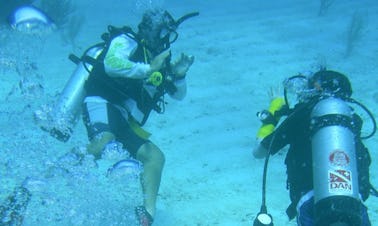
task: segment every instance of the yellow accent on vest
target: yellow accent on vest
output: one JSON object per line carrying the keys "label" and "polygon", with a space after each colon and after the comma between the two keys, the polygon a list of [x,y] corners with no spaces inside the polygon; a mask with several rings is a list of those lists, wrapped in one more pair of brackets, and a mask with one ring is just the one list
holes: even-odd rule
{"label": "yellow accent on vest", "polygon": [[141,42],[143,46],[143,51],[144,59],[144,63],[147,64],[148,63],[148,59],[147,56],[148,58],[147,51],[145,44],[145,40],[143,39],[142,38]]}
{"label": "yellow accent on vest", "polygon": [[274,131],[275,127],[273,124],[265,124],[267,125],[262,125],[258,131],[257,134],[257,138],[263,139],[264,138],[271,134]]}
{"label": "yellow accent on vest", "polygon": [[153,85],[157,87],[157,86],[161,85],[162,81],[163,81],[163,77],[161,73],[158,71],[156,71],[152,73],[149,78],[148,81],[149,82]]}
{"label": "yellow accent on vest", "polygon": [[273,116],[275,112],[278,111],[286,104],[284,98],[280,97],[278,97],[272,100],[268,109],[268,110]]}
{"label": "yellow accent on vest", "polygon": [[129,117],[129,120],[128,120],[130,128],[134,131],[133,132],[141,138],[147,140],[151,135],[152,134],[142,128],[132,117]]}

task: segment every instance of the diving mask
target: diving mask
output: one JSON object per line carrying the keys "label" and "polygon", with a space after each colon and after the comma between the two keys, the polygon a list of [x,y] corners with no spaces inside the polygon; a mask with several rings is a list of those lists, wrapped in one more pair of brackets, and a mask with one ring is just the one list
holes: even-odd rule
{"label": "diving mask", "polygon": [[308,88],[308,78],[305,76],[300,74],[291,77],[287,79],[283,82],[284,90],[285,100],[288,105],[288,107],[290,102],[300,103],[307,102],[313,95],[314,97],[314,90]]}

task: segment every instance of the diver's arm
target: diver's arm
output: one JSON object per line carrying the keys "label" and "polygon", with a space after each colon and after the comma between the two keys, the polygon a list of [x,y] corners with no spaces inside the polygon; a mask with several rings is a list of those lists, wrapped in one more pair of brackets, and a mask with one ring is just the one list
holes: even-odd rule
{"label": "diver's arm", "polygon": [[188,71],[194,61],[194,56],[190,56],[183,53],[181,53],[180,57],[173,63],[170,64],[175,79],[173,82],[173,84],[175,88],[174,92],[168,92],[171,97],[177,100],[182,100],[186,95],[186,90],[187,90],[186,86],[186,82],[185,78]]}
{"label": "diver's arm", "polygon": [[[279,136],[277,133],[279,132],[275,128],[283,114],[280,112],[284,112],[286,110],[287,106],[284,99],[281,97],[277,97],[272,100],[268,109],[258,113],[258,116],[263,123],[259,129],[257,135],[255,147],[253,150],[253,156],[256,158],[264,158],[268,153],[273,154],[275,153],[284,146],[285,146],[285,142],[279,141],[286,136]],[[270,143],[274,141],[273,145]],[[271,148],[271,150],[268,149]]]}
{"label": "diver's arm", "polygon": [[256,140],[255,148],[254,148],[253,152],[253,156],[258,159],[265,158],[267,156],[268,152],[268,148],[266,148],[263,144],[262,146],[261,140]]}
{"label": "diver's arm", "polygon": [[169,96],[174,99],[179,100],[183,100],[186,95],[187,89],[186,80],[187,79],[183,78],[182,79],[174,81],[173,84],[175,86],[176,90],[173,92],[168,92]]}
{"label": "diver's arm", "polygon": [[253,156],[258,159],[265,158],[268,154],[273,155],[277,153],[288,144],[289,144],[289,138],[288,134],[290,130],[290,123],[281,123],[273,132],[264,138],[257,138],[256,141],[255,147],[253,150]]}
{"label": "diver's arm", "polygon": [[122,35],[116,37],[112,40],[109,48],[104,60],[104,64],[105,72],[111,77],[119,77],[136,79],[140,79],[147,78],[148,74],[151,69],[149,64],[134,62],[128,59],[131,54],[137,47],[137,43],[126,35],[122,34]]}

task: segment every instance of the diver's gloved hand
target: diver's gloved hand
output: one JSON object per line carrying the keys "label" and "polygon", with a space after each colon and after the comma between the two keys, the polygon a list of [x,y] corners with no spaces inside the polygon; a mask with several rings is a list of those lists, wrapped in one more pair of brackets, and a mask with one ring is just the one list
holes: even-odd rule
{"label": "diver's gloved hand", "polygon": [[287,114],[288,112],[288,107],[286,103],[285,99],[282,95],[282,87],[280,86],[276,86],[278,87],[271,87],[269,91],[268,90],[268,95],[270,98],[270,105],[268,109],[265,111],[267,111],[273,116],[276,121],[276,125],[277,124],[281,117]]}
{"label": "diver's gloved hand", "polygon": [[151,61],[150,66],[150,74],[152,74],[154,72],[158,71],[163,67],[164,63],[167,60],[165,59],[171,55],[170,49],[168,49],[158,55]]}
{"label": "diver's gloved hand", "polygon": [[287,114],[288,108],[284,98],[283,97],[279,95],[280,88],[279,88],[275,91],[272,87],[268,93],[270,97],[271,101],[268,109],[257,113],[257,115],[261,122],[263,123],[257,133],[257,138],[258,140],[262,140],[273,132],[280,119],[282,116]]}
{"label": "diver's gloved hand", "polygon": [[186,73],[189,69],[192,64],[193,64],[194,60],[194,56],[189,56],[183,53],[181,53],[180,58],[175,61],[171,66],[173,74],[175,74],[177,80],[185,77]]}

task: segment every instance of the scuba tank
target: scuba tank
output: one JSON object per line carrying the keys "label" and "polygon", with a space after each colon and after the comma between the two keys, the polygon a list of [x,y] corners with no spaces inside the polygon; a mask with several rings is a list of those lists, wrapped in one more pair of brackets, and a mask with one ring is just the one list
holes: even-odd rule
{"label": "scuba tank", "polygon": [[48,129],[51,135],[61,141],[66,142],[70,137],[73,129],[81,112],[81,107],[85,96],[85,92],[84,85],[88,78],[94,66],[85,59],[96,59],[101,53],[104,47],[97,45],[88,49],[85,53],[82,59],[77,58],[72,60],[72,55],[70,56],[71,60],[77,63],[77,67],[66,84],[56,104],[50,113],[52,118],[53,126]]}
{"label": "scuba tank", "polygon": [[315,225],[320,226],[331,225],[335,223],[342,223],[352,226],[358,226],[362,224],[361,211],[362,205],[359,196],[359,190],[357,164],[355,145],[355,136],[353,128],[353,117],[352,110],[348,104],[343,100],[339,98],[329,96],[317,102],[311,113],[312,151],[313,173],[315,212]]}

